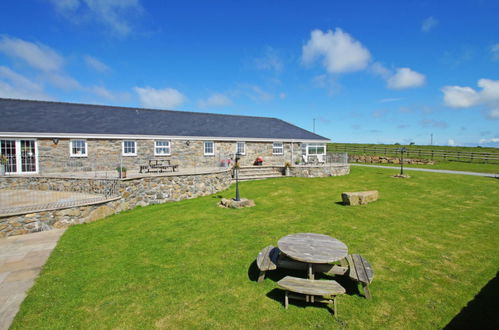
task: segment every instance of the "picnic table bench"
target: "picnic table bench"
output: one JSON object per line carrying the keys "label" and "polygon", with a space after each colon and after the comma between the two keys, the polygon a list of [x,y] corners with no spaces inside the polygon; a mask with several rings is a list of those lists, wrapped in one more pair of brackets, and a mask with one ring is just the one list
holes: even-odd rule
{"label": "picnic table bench", "polygon": [[354,280],[361,283],[363,287],[366,299],[372,298],[368,286],[372,282],[374,275],[372,268],[368,261],[360,255],[356,254],[351,254],[353,255],[348,255],[346,259],[349,265],[349,277]]}
{"label": "picnic table bench", "polygon": [[140,165],[140,168],[139,173],[143,173],[144,170],[147,173],[154,172],[158,172],[162,173],[164,169],[165,171],[171,169],[172,172],[178,171],[178,169],[179,165],[172,165],[168,159],[150,159],[147,165]]}
{"label": "picnic table bench", "polygon": [[285,290],[285,308],[288,309],[289,298],[304,300],[307,302],[317,302],[329,304],[333,303],[333,307],[335,318],[338,314],[336,296],[343,294],[347,291],[343,288],[340,284],[333,280],[315,280],[299,278],[290,276],[286,276],[277,283],[281,288]]}

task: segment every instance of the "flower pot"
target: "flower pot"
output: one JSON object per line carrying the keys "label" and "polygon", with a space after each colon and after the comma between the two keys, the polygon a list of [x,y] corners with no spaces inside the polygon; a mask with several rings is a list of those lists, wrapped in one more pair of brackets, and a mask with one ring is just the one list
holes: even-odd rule
{"label": "flower pot", "polygon": [[6,172],[6,165],[2,164],[0,164],[0,176],[4,176]]}
{"label": "flower pot", "polygon": [[290,168],[289,167],[285,167],[285,176],[290,176]]}

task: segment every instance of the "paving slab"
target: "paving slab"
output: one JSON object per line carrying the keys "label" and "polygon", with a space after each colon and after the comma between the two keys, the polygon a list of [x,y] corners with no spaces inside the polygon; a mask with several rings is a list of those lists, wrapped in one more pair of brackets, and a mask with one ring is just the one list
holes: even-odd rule
{"label": "paving slab", "polygon": [[35,280],[64,231],[64,229],[54,229],[54,230],[9,237],[0,239],[0,330],[7,330],[10,326],[22,302],[26,296],[27,291],[31,288]]}

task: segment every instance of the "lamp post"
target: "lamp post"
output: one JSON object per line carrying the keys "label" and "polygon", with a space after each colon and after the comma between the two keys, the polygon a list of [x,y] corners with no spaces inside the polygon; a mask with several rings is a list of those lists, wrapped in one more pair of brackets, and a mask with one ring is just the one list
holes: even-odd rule
{"label": "lamp post", "polygon": [[238,180],[239,166],[240,154],[238,153],[236,153],[235,163],[234,167],[235,171],[236,185],[236,194],[235,201],[240,201],[240,195],[239,191]]}
{"label": "lamp post", "polygon": [[402,177],[403,173],[403,165],[404,157],[403,159],[404,155],[403,157],[404,153],[408,150],[404,147],[400,148],[399,150],[401,154],[401,169],[400,174]]}

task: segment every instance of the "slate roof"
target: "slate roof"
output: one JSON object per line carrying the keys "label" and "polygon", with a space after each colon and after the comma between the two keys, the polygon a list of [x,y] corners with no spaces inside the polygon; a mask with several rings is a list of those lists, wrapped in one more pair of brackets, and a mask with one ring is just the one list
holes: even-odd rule
{"label": "slate roof", "polygon": [[283,139],[308,140],[330,140],[306,130],[276,118],[246,116],[148,109],[84,104],[10,99],[0,98],[0,132],[27,133],[88,134],[178,136],[194,137],[251,138],[276,140]]}

